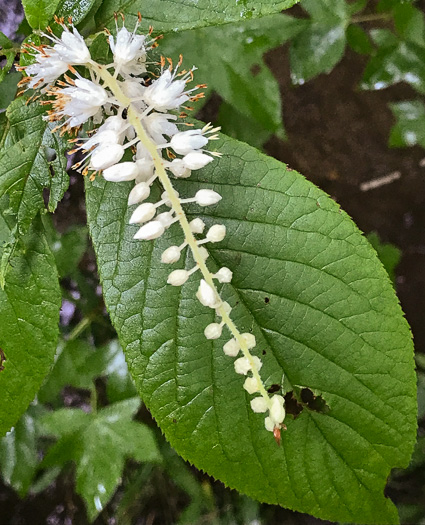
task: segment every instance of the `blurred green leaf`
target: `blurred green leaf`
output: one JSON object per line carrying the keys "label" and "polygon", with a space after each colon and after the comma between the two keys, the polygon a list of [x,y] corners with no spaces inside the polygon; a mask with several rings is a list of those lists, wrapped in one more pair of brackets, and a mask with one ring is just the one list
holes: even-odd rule
{"label": "blurred green leaf", "polygon": [[[17,53],[14,43],[9,39],[0,31],[0,57],[6,57],[6,62],[0,70],[0,83],[2,83],[6,77],[7,73],[9,72],[13,65],[14,59]],[[5,107],[5,103],[1,100],[0,96],[0,108]]]}
{"label": "blurred green leaf", "polygon": [[114,13],[121,12],[126,16],[126,23],[130,26],[137,21],[137,13],[141,12],[143,16],[141,27],[146,30],[150,24],[154,26],[155,31],[174,32],[208,26],[212,26],[258,18],[284,10],[293,6],[299,0],[246,0],[230,3],[226,0],[204,0],[176,2],[169,0],[152,0],[148,3],[141,0],[130,1],[126,0],[104,0],[95,18],[98,26],[110,25],[111,29],[115,27],[114,22]]}
{"label": "blurred green leaf", "polygon": [[88,246],[88,232],[86,226],[74,226],[70,229],[61,235],[53,226],[49,230],[48,241],[55,259],[59,274],[61,278],[71,275],[76,269]]}
{"label": "blurred green leaf", "polygon": [[38,465],[37,448],[37,419],[42,411],[40,406],[30,406],[26,413],[19,420],[11,431],[6,434],[6,436],[0,439],[0,470],[4,481],[12,487],[18,493],[21,498],[25,497],[32,482]]}
{"label": "blurred green leaf", "polygon": [[97,0],[59,0],[56,12],[57,16],[66,18],[67,20],[71,15],[74,26],[80,24],[90,12]]}
{"label": "blurred green leaf", "polygon": [[[1,394],[0,413],[0,436],[13,426],[33,399],[41,384],[53,364],[57,340],[60,302],[61,297],[54,259],[43,234],[40,221],[35,220],[21,241],[22,249],[15,257],[6,278],[4,290],[0,289],[0,346],[5,354],[4,370],[0,371],[0,390]],[[0,244],[9,238],[10,231],[7,221],[11,219],[5,213],[7,198],[0,199]]]}
{"label": "blurred green leaf", "polygon": [[369,55],[373,51],[373,47],[369,37],[367,33],[358,25],[351,24],[353,25],[349,25],[346,31],[347,44],[356,52],[360,54],[365,54]]}
{"label": "blurred green leaf", "polygon": [[[345,0],[304,0],[301,5],[310,15],[309,25],[292,40],[290,49],[291,77],[294,84],[302,84],[321,73],[329,73],[343,56],[346,42],[345,32],[350,20],[351,12]],[[299,22],[304,24],[304,19]]]}
{"label": "blurred green leaf", "polygon": [[[229,335],[211,342],[204,338],[204,327],[215,319],[215,312],[200,307],[195,295],[200,281],[193,278],[181,287],[165,286],[171,268],[160,262],[162,252],[168,245],[181,243],[182,235],[177,225],[153,242],[137,242],[132,238],[137,227],[129,226],[128,194],[132,184],[112,184],[98,178],[86,186],[88,221],[98,263],[106,305],[118,334],[139,392],[173,447],[186,459],[222,481],[256,499],[310,513],[326,519],[386,525],[397,522],[396,509],[382,493],[392,465],[406,466],[416,437],[416,387],[411,336],[388,277],[370,244],[335,202],[293,170],[242,143],[223,136],[213,146],[223,155],[204,169],[192,173],[191,178],[174,182],[181,197],[192,195],[207,184],[224,198],[216,206],[201,210],[194,204],[186,208],[190,220],[199,215],[209,226],[217,220],[228,228],[226,238],[218,245],[208,245],[210,270],[228,265],[233,271],[232,283],[221,288],[222,298],[231,304],[240,330],[254,332],[263,361],[262,374],[267,384],[285,374],[286,391],[299,384],[320,392],[330,409],[324,414],[305,408],[296,420],[288,417],[281,448],[264,429],[264,419],[249,409],[249,398],[242,387],[243,379],[235,374],[232,362],[221,350]],[[192,268],[192,259],[184,255],[178,266]],[[152,187],[152,200],[160,194],[160,188]]]}
{"label": "blurred green leaf", "polygon": [[[260,145],[261,136],[266,138],[274,132],[283,137],[281,99],[278,83],[263,61],[263,53],[278,46],[291,38],[302,29],[296,19],[280,14],[271,16],[235,24],[182,32],[175,35],[167,35],[161,45],[161,52],[167,56],[176,56],[176,49],[183,54],[185,65],[196,64],[198,69],[195,73],[195,78],[200,79],[208,85],[208,93],[215,90],[237,113],[223,120],[223,112],[221,120],[232,135],[243,129],[248,122],[252,130],[258,128],[259,132],[256,145]],[[242,117],[242,122],[236,122],[239,113]],[[235,122],[227,124],[231,117]],[[238,135],[243,141],[245,137]]]}
{"label": "blurred green leaf", "polygon": [[389,145],[393,147],[402,147],[419,145],[425,148],[425,104],[419,100],[414,100],[390,104],[390,107],[396,119],[396,123],[391,130],[389,141]]}
{"label": "blurred green leaf", "polygon": [[[17,91],[17,85],[21,77],[21,74],[17,72],[9,72],[5,77],[3,81],[0,85],[0,109],[5,109],[11,103],[15,96]],[[1,141],[0,139],[0,150],[1,148]]]}
{"label": "blurred green leaf", "polygon": [[24,8],[26,19],[33,29],[43,29],[47,26],[53,15],[58,5],[60,0],[21,0]]}
{"label": "blurred green leaf", "polygon": [[405,3],[406,4],[396,4],[393,11],[394,21],[396,29],[401,38],[417,43],[418,45],[425,46],[425,20],[423,11]]}
{"label": "blurred green leaf", "polygon": [[[141,462],[159,462],[161,457],[152,431],[145,425],[132,420],[140,405],[140,398],[132,398],[106,407],[93,414],[86,414],[80,410],[62,409],[45,416],[41,421],[46,434],[57,436],[59,440],[46,455],[44,464],[50,466],[54,464],[71,460],[77,464],[76,479],[76,489],[86,503],[89,518],[92,522],[111,497],[119,483],[126,458],[131,458]],[[68,452],[71,444],[72,450]]]}
{"label": "blurred green leaf", "polygon": [[113,341],[110,341],[107,346],[102,349],[103,352],[108,354],[108,364],[106,368],[107,382],[107,397],[110,402],[115,402],[134,397],[137,393],[134,383],[128,371],[127,365],[123,351],[117,340]]}
{"label": "blurred green leaf", "polygon": [[389,243],[383,243],[376,232],[372,232],[367,235],[367,239],[376,251],[379,258],[393,283],[395,282],[395,270],[399,263],[401,258],[401,250],[393,244]]}

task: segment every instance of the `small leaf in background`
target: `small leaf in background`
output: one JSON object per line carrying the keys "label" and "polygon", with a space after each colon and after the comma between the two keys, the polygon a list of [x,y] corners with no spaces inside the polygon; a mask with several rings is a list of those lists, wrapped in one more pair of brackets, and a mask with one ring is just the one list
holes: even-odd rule
{"label": "small leaf in background", "polygon": [[409,84],[419,92],[425,94],[425,65],[423,58],[425,51],[425,32],[424,13],[408,4],[397,5],[393,12],[395,24],[398,31],[398,37],[388,30],[378,29],[371,31],[371,36],[378,47],[365,69],[361,85],[362,89],[383,89],[391,85],[401,82],[405,82]]}
{"label": "small leaf in background", "polygon": [[[153,433],[147,426],[132,420],[140,405],[140,398],[132,398],[108,406],[93,414],[86,414],[80,410],[62,409],[45,416],[41,422],[45,433],[59,438],[58,442],[47,452],[43,466],[50,466],[71,460],[76,463],[76,489],[86,503],[89,519],[93,521],[112,496],[120,480],[126,457],[141,462],[161,462],[161,457]],[[73,449],[70,453],[70,443]]]}
{"label": "small leaf in background", "polygon": [[[14,43],[1,32],[0,33],[0,59],[5,56],[6,62],[3,66],[0,71],[0,83],[4,81],[8,72],[9,72],[13,65],[14,59],[17,53]],[[1,102],[1,109],[6,106],[4,102],[0,98]]]}
{"label": "small leaf in background", "polygon": [[[17,72],[9,72],[1,83],[0,86],[0,110],[5,109],[11,103],[15,96],[17,91],[18,87],[17,85],[21,77],[21,74]],[[2,146],[2,141],[0,139],[0,150]]]}
{"label": "small leaf in background", "polygon": [[[224,198],[211,210],[191,205],[186,209],[190,220],[199,215],[209,226],[217,219],[228,228],[226,238],[219,245],[209,245],[209,263],[213,271],[225,265],[233,270],[233,282],[222,287],[222,298],[230,303],[241,330],[254,332],[263,361],[262,373],[267,385],[284,375],[287,392],[303,386],[322,396],[328,410],[314,411],[306,405],[297,419],[287,418],[280,448],[264,429],[264,420],[249,409],[249,399],[228,357],[221,350],[228,336],[209,342],[204,337],[204,327],[214,320],[214,312],[200,308],[196,297],[197,279],[190,280],[180,288],[165,285],[170,268],[160,262],[162,252],[168,245],[182,243],[182,234],[176,225],[154,242],[136,242],[133,238],[136,228],[128,225],[130,213],[127,204],[131,183],[112,184],[99,178],[85,184],[89,227],[97,257],[105,301],[139,392],[169,441],[181,456],[238,491],[261,501],[276,504],[330,520],[386,525],[398,522],[396,507],[382,494],[391,468],[407,466],[416,436],[416,386],[411,335],[390,282],[372,247],[336,203],[302,176],[244,144],[223,136],[214,146],[224,155],[207,168],[193,173],[190,179],[176,181],[176,188],[182,197],[193,195],[206,182]],[[189,269],[193,264],[190,257],[183,257],[179,265]]]}
{"label": "small leaf in background", "polygon": [[28,22],[33,29],[43,29],[46,27],[53,16],[58,5],[60,0],[22,0],[26,18]]}
{"label": "small leaf in background", "polygon": [[137,13],[141,12],[143,16],[141,29],[148,29],[149,25],[153,25],[155,31],[174,32],[208,26],[218,25],[261,17],[271,14],[278,13],[293,6],[299,0],[247,0],[231,3],[227,0],[215,0],[213,4],[208,0],[198,0],[194,2],[171,2],[167,0],[152,0],[148,2],[137,0],[130,2],[126,0],[104,0],[95,17],[98,26],[110,25],[114,29],[114,13],[121,12],[125,15],[128,28],[137,21]]}
{"label": "small leaf in background", "polygon": [[[202,29],[167,35],[161,43],[160,52],[166,56],[175,56],[177,48],[183,55],[184,63],[189,67],[193,64],[197,64],[196,76],[208,85],[207,95],[214,91],[218,93],[227,104],[221,111],[220,122],[224,130],[245,141],[252,131],[247,130],[244,137],[244,129],[258,130],[258,136],[253,138],[252,143],[259,147],[274,133],[284,137],[281,112],[281,98],[278,83],[262,60],[265,52],[278,46],[291,38],[301,30],[302,26],[293,18],[279,14],[241,23]],[[228,107],[231,111],[226,113]],[[242,120],[237,120],[240,115]]]}
{"label": "small leaf in background", "polygon": [[[58,334],[59,312],[61,297],[54,259],[46,242],[41,226],[41,221],[35,220],[21,241],[23,245],[22,251],[14,257],[13,262],[7,274],[4,289],[0,289],[0,344],[6,359],[0,372],[0,390],[1,394],[0,413],[0,436],[11,428],[33,399],[53,364]],[[10,230],[4,212],[7,197],[0,199],[0,245],[10,237]]]}
{"label": "small leaf in background", "polygon": [[[345,31],[351,16],[351,10],[345,0],[303,0],[302,6],[312,18],[308,21],[308,26],[292,40],[290,49],[291,77],[294,84],[302,84],[321,73],[329,73],[341,59],[344,53],[346,41]],[[305,20],[300,20],[300,23],[305,23]]]}
{"label": "small leaf in background", "polygon": [[395,283],[395,270],[399,263],[401,258],[401,250],[394,245],[390,243],[383,243],[376,232],[372,232],[367,235],[367,239],[376,251],[379,258],[393,283]]}
{"label": "small leaf in background", "polygon": [[420,100],[408,101],[390,104],[390,107],[396,119],[396,123],[391,130],[389,141],[389,145],[393,147],[402,147],[419,145],[425,148],[425,104]]}
{"label": "small leaf in background", "polygon": [[368,55],[372,53],[373,47],[370,39],[367,33],[358,25],[351,24],[347,27],[346,34],[347,44],[356,52],[360,54],[364,54]]}
{"label": "small leaf in background", "polygon": [[6,436],[0,439],[0,469],[3,480],[15,490],[21,498],[24,498],[30,487],[36,472],[38,464],[37,449],[38,424],[37,421],[43,411],[40,406],[30,406],[26,413],[22,416],[11,431],[6,434]]}
{"label": "small leaf in background", "polygon": [[100,4],[99,0],[87,0],[83,1],[79,0],[59,0],[56,11],[57,17],[63,17],[67,20],[70,15],[74,25],[80,24],[86,17],[90,12],[95,5],[96,4]]}

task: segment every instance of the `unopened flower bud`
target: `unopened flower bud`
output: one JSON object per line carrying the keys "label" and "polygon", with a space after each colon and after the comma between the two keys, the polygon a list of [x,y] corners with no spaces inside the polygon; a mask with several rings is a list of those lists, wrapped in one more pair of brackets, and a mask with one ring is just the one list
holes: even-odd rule
{"label": "unopened flower bud", "polygon": [[200,253],[203,260],[206,260],[209,256],[209,254],[205,247],[201,246],[198,248]]}
{"label": "unopened flower bud", "polygon": [[130,224],[147,222],[153,218],[156,212],[156,207],[151,203],[143,203],[138,206],[134,211],[129,221]]}
{"label": "unopened flower bud", "polygon": [[172,285],[175,286],[180,286],[184,284],[188,279],[190,275],[188,271],[180,269],[181,270],[176,270],[170,273],[167,280],[167,283]]}
{"label": "unopened flower bud", "polygon": [[231,357],[236,357],[238,354],[240,350],[240,346],[236,339],[233,338],[227,342],[223,347],[223,350],[225,354]]}
{"label": "unopened flower bud", "polygon": [[240,374],[245,375],[251,370],[251,365],[249,361],[246,357],[242,357],[237,359],[236,359],[234,363],[234,366],[236,373]]}
{"label": "unopened flower bud", "polygon": [[[128,202],[129,206],[136,204],[145,200],[150,194],[150,188],[146,182],[140,182],[134,186],[129,195]],[[105,171],[103,175],[105,178]],[[112,168],[107,168],[110,169]]]}
{"label": "unopened flower bud", "polygon": [[197,152],[191,152],[184,156],[182,160],[187,168],[191,170],[195,170],[200,169],[204,167],[214,159],[210,156],[203,153]]}
{"label": "unopened flower bud", "polygon": [[186,178],[190,177],[191,173],[191,169],[187,168],[182,159],[174,159],[173,161],[169,163],[166,167],[172,172],[175,177],[180,178]]}
{"label": "unopened flower bud", "polygon": [[274,430],[275,425],[271,418],[270,417],[266,417],[265,420],[265,427],[267,431],[273,432]]}
{"label": "unopened flower bud", "polygon": [[181,254],[181,252],[178,246],[172,246],[168,248],[162,253],[161,260],[163,263],[170,264],[177,262],[180,258]]}
{"label": "unopened flower bud", "polygon": [[226,267],[222,267],[215,275],[214,277],[217,278],[220,283],[227,283],[231,282],[233,274],[231,270]]}
{"label": "unopened flower bud", "polygon": [[162,223],[165,229],[167,229],[174,221],[174,217],[173,212],[168,211],[157,215],[156,220],[157,220]]}
{"label": "unopened flower bud", "polygon": [[135,164],[131,162],[123,162],[111,166],[107,168],[103,171],[103,176],[107,181],[116,182],[120,182],[134,180],[136,177],[138,172],[137,168]]}
{"label": "unopened flower bud", "polygon": [[259,391],[257,380],[253,377],[247,377],[244,383],[243,388],[251,395]]}
{"label": "unopened flower bud", "polygon": [[257,413],[262,413],[266,412],[268,408],[266,400],[262,397],[257,397],[253,399],[252,399],[250,403],[252,410]]}
{"label": "unopened flower bud", "polygon": [[217,308],[221,303],[221,302],[217,295],[211,286],[202,278],[196,295],[199,301],[205,306],[212,308]]}
{"label": "unopened flower bud", "polygon": [[256,339],[254,335],[250,333],[243,333],[242,336],[245,341],[247,345],[247,348],[250,349],[254,348],[256,344]]}
{"label": "unopened flower bud", "polygon": [[192,232],[195,233],[199,234],[203,233],[205,227],[205,223],[199,218],[194,218],[189,224]]}
{"label": "unopened flower bud", "polygon": [[195,195],[196,203],[200,205],[201,206],[207,206],[215,204],[220,201],[222,197],[216,192],[212,190],[206,189],[200,189]]}
{"label": "unopened flower bud", "polygon": [[221,336],[222,332],[222,327],[220,324],[216,323],[211,323],[206,328],[205,327],[204,334],[207,339],[217,339]]}
{"label": "unopened flower bud", "polygon": [[203,135],[201,129],[195,129],[176,133],[172,138],[170,142],[170,146],[174,149],[175,152],[181,155],[186,155],[196,150],[203,148],[208,142],[208,138]]}
{"label": "unopened flower bud", "polygon": [[105,144],[101,146],[96,148],[91,157],[90,166],[93,170],[99,171],[104,170],[118,163],[121,159],[124,154],[124,147],[119,144],[114,144]]}
{"label": "unopened flower bud", "polygon": [[165,229],[163,225],[158,221],[151,221],[141,227],[138,231],[133,238],[143,240],[150,240],[155,239],[159,237],[164,233]]}
{"label": "unopened flower bud", "polygon": [[222,241],[224,238],[226,234],[226,228],[224,225],[216,224],[211,227],[208,231],[206,235],[206,239],[207,238],[209,242],[213,242],[213,243]]}
{"label": "unopened flower bud", "polygon": [[[164,191],[161,195],[161,199],[165,201],[165,205],[171,207],[172,205],[171,200],[170,202],[169,196],[167,191]],[[174,192],[175,197],[178,198],[179,196],[178,192],[175,190],[173,190]]]}
{"label": "unopened flower bud", "polygon": [[278,395],[274,395],[271,400],[270,419],[277,425],[283,422],[285,417],[284,400],[283,396]]}

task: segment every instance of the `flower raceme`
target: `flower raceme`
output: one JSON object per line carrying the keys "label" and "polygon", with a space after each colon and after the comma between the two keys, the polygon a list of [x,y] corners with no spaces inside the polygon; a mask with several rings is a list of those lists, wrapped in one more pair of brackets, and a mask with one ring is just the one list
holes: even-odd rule
{"label": "flower raceme", "polygon": [[[52,106],[45,118],[58,124],[55,129],[80,135],[82,125],[90,122],[93,129],[86,138],[79,136],[70,140],[74,145],[71,153],[78,153],[82,158],[72,167],[86,176],[91,171],[91,181],[99,172],[109,182],[135,181],[128,198],[128,205],[134,207],[129,223],[138,227],[133,239],[150,241],[159,237],[176,222],[180,224],[184,237],[181,244],[168,247],[162,254],[161,263],[174,264],[180,260],[183,250],[190,249],[193,259],[193,267],[189,269],[177,269],[170,272],[166,283],[172,286],[182,286],[197,272],[201,273],[196,297],[203,306],[214,310],[217,320],[205,327],[204,334],[208,340],[218,340],[227,329],[232,337],[223,346],[224,354],[234,359],[234,372],[246,376],[243,386],[248,395],[259,394],[249,402],[255,413],[267,413],[264,423],[267,430],[273,432],[278,443],[285,416],[284,399],[281,395],[269,396],[260,377],[261,359],[250,352],[256,345],[256,337],[250,333],[240,333],[231,318],[232,307],[221,299],[215,283],[223,284],[231,282],[233,273],[229,268],[223,267],[211,274],[206,263],[209,254],[203,245],[222,242],[226,234],[226,225],[214,224],[204,233],[206,226],[199,217],[188,222],[183,206],[190,203],[203,207],[216,205],[223,198],[214,189],[200,188],[193,197],[181,197],[173,187],[170,176],[177,178],[188,178],[193,170],[201,169],[218,157],[219,153],[207,149],[210,142],[218,138],[219,129],[207,124],[201,130],[182,120],[188,115],[180,109],[192,109],[182,105],[202,97],[202,84],[189,88],[195,68],[181,71],[182,55],[174,68],[171,59],[162,58],[154,75],[147,72],[147,53],[157,45],[158,37],[152,38],[152,30],[146,35],[136,34],[141,20],[140,14],[134,32],[130,32],[123,26],[119,29],[116,16],[116,37],[107,31],[113,62],[107,65],[100,65],[92,59],[84,40],[70,21],[68,27],[61,18],[55,20],[63,29],[61,37],[55,36],[49,27],[44,35],[54,45],[26,45],[23,51],[33,56],[34,64],[22,68],[27,74],[20,83],[32,89],[39,89],[50,97],[41,102]],[[163,186],[161,197],[157,202],[148,202],[153,183]],[[121,161],[128,148],[133,154],[132,160]],[[82,76],[81,65],[87,69],[89,78]],[[80,66],[80,73],[73,67]]]}

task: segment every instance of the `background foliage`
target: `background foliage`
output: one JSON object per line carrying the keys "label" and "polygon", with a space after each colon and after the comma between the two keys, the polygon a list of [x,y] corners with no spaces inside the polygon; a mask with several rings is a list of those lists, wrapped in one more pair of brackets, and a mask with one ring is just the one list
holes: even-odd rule
{"label": "background foliage", "polygon": [[[48,210],[53,211],[69,185],[63,155],[65,144],[51,134],[38,105],[25,106],[19,98],[0,117],[1,134],[0,185],[4,213],[1,234],[3,245],[1,277],[14,292],[1,302],[14,308],[24,300],[19,295],[22,267],[31,266],[34,311],[27,308],[21,317],[26,329],[19,329],[8,310],[3,315],[12,334],[1,332],[0,348],[14,339],[15,351],[31,346],[33,358],[42,357],[47,361],[34,367],[41,373],[25,384],[26,399],[9,416],[11,426],[37,391],[50,363],[46,349],[53,357],[59,292],[49,269],[56,261],[63,295],[62,330],[55,365],[31,406],[2,442],[0,458],[2,477],[23,498],[29,493],[42,494],[58,475],[66,487],[75,479],[76,492],[84,499],[88,520],[114,518],[119,523],[129,523],[152,504],[152,488],[171,483],[175,501],[169,504],[174,513],[157,523],[178,519],[182,523],[248,523],[258,520],[273,524],[273,511],[247,498],[226,492],[190,468],[165,444],[145,409],[135,397],[136,392],[103,306],[93,273],[93,254],[87,248],[87,230],[78,224],[68,229],[61,223],[58,232],[46,216],[33,220],[45,206],[42,189],[49,189]],[[362,89],[382,89],[402,81],[418,92],[417,99],[394,101],[390,106],[396,120],[388,141],[392,147],[423,145],[424,108],[421,96],[424,92],[423,48],[425,40],[423,12],[415,2],[303,0],[292,15],[274,15],[295,2],[245,2],[232,5],[217,0],[206,16],[203,2],[177,4],[159,0],[143,6],[133,2],[91,1],[23,2],[28,23],[21,24],[20,33],[29,37],[31,28],[45,27],[54,11],[64,16],[72,15],[81,32],[89,34],[105,24],[113,29],[113,11],[122,10],[130,24],[138,9],[144,14],[144,29],[150,24],[166,33],[161,52],[174,56],[176,49],[200,68],[198,77],[209,84],[208,96],[196,108],[208,115],[208,97],[212,108],[220,105],[215,117],[226,133],[260,148],[272,137],[285,138],[279,85],[263,58],[267,51],[288,41],[292,82],[299,85],[335,68],[348,48],[369,58],[360,85]],[[19,75],[11,70],[17,49],[16,44],[1,34],[0,44],[6,60],[0,76],[0,99],[5,106],[14,96]],[[397,251],[373,237],[369,238],[390,274],[394,269]],[[400,507],[404,522],[418,523],[423,518],[424,506],[413,504]],[[102,260],[101,246],[113,232],[90,220],[98,257]],[[25,332],[42,316],[45,321],[39,341],[42,353],[29,342]],[[423,472],[425,457],[423,437],[419,438],[409,472]],[[91,186],[88,193],[88,211],[99,204]],[[409,454],[409,441],[402,438],[399,448],[390,452]],[[424,394],[423,365],[419,355],[419,392]],[[310,502],[308,508],[317,515],[326,504]],[[92,48],[102,57],[102,37],[97,37]],[[337,403],[319,387],[312,394]],[[352,491],[353,487],[344,476],[340,491]],[[135,449],[128,436],[132,436],[144,445]],[[222,262],[230,256],[224,252],[213,255]],[[38,304],[39,293],[47,293],[48,300]],[[389,378],[378,395],[386,395]],[[363,395],[351,387],[354,400]],[[419,418],[423,422],[424,410],[420,403]],[[392,484],[404,475],[395,472]],[[390,430],[378,434],[392,439]],[[395,520],[384,513],[383,522]],[[233,390],[221,394],[226,401]],[[233,440],[240,441],[238,426]],[[33,362],[27,361],[28,370],[34,370]],[[268,298],[275,291],[264,288]],[[184,446],[196,450],[196,442]],[[270,375],[271,384],[281,379]],[[109,291],[103,278],[107,302]],[[326,299],[319,310],[328,308]],[[247,278],[241,272],[240,283]],[[85,511],[76,508],[70,514]],[[15,381],[16,390],[23,386]],[[314,462],[313,448],[309,459]],[[301,292],[293,290],[294,298]]]}

